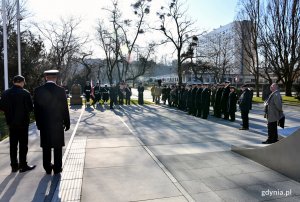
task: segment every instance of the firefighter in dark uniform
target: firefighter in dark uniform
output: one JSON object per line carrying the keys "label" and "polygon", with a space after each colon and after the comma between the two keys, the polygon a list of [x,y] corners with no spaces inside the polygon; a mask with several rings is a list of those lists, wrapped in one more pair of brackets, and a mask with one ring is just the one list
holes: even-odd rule
{"label": "firefighter in dark uniform", "polygon": [[208,83],[204,83],[206,84],[203,84],[203,89],[201,94],[201,98],[202,112],[202,117],[203,119],[207,119],[207,118],[209,114],[210,101],[211,91],[209,88],[209,84]]}
{"label": "firefighter in dark uniform", "polygon": [[202,86],[203,85],[199,84],[197,86],[196,99],[195,97],[196,111],[196,115],[197,117],[201,117],[202,111],[201,97],[202,91]]}
{"label": "firefighter in dark uniform", "polygon": [[[26,157],[27,159],[28,145],[28,130],[30,118],[30,113],[33,109],[33,105],[30,93],[23,88],[25,84],[25,80],[23,76],[18,75],[13,78],[13,86],[9,89],[3,92],[0,102],[0,110],[4,111],[5,116],[7,124],[9,128],[10,157],[12,172],[23,172],[34,169],[35,165],[31,166],[27,164]],[[19,162],[17,157],[18,151],[18,143],[19,145]]]}
{"label": "firefighter in dark uniform", "polygon": [[86,105],[90,103],[91,89],[92,91],[90,83],[88,80],[86,83],[86,86],[84,88],[84,92],[86,100]]}
{"label": "firefighter in dark uniform", "polygon": [[143,85],[141,84],[143,83],[139,83],[138,90],[137,88],[138,92],[138,103],[139,105],[143,105],[144,103],[143,95],[144,89]]}

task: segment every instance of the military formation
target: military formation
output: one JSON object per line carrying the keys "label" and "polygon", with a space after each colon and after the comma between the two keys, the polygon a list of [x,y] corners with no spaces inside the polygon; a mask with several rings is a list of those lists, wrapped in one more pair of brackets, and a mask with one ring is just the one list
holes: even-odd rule
{"label": "military formation", "polygon": [[187,112],[190,115],[207,119],[210,111],[210,107],[212,107],[213,111],[212,115],[218,118],[222,118],[226,120],[235,121],[235,114],[237,110],[237,104],[239,104],[241,108],[242,114],[244,118],[245,122],[240,130],[248,130],[249,128],[247,119],[249,111],[251,108],[252,98],[253,94],[251,88],[247,87],[246,85],[242,86],[241,90],[238,95],[237,89],[228,82],[224,82],[219,84],[211,85],[207,83],[195,83],[188,85],[178,86],[180,85],[165,85],[161,86],[157,85],[153,85],[151,88],[151,93],[153,100],[156,104],[160,104],[160,96],[164,105],[168,104],[170,107],[174,107]]}
{"label": "military formation", "polygon": [[[107,105],[109,100],[110,101],[109,106],[110,104],[110,109],[114,109],[114,107],[118,107],[120,105],[130,105],[132,92],[131,91],[131,87],[123,81],[118,84],[119,85],[112,84],[109,88],[108,85],[101,86],[99,82],[97,82],[95,86],[92,86],[90,82],[88,80],[83,90],[86,100],[86,105],[90,107],[90,102],[95,108],[98,104],[102,104]],[[139,104],[143,104],[140,101]],[[125,104],[124,102],[125,99]]]}

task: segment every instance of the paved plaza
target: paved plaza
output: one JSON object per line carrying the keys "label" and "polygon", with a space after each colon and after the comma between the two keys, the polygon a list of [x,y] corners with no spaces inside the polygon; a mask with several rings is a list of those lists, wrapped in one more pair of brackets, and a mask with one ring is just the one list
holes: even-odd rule
{"label": "paved plaza", "polygon": [[[85,108],[80,106],[71,106],[70,110],[71,118],[71,128],[66,134],[66,145],[63,158],[63,171],[61,175],[46,175],[42,165],[42,153],[39,144],[39,133],[33,123],[30,128],[28,160],[29,164],[37,164],[36,170],[24,173],[11,173],[9,163],[9,144],[7,140],[0,142],[0,202],[11,201],[15,202],[24,201],[68,201],[99,202],[138,201],[161,202],[206,201],[300,201],[300,183],[231,151],[231,145],[252,144],[259,144],[266,139],[266,123],[262,116],[262,105],[254,105],[253,109],[250,114],[250,131],[239,131],[241,120],[237,111],[237,119],[234,123],[215,118],[211,116],[206,120],[188,115],[184,112],[171,108],[159,105],[141,105],[123,106],[119,109],[111,110],[103,106]],[[279,132],[285,135],[296,128],[299,122],[299,107],[285,107],[287,128]]]}

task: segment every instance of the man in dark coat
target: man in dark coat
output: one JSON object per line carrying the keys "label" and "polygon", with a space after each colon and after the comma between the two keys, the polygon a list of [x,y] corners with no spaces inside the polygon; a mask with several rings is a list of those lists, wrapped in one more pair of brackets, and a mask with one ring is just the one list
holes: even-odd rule
{"label": "man in dark coat", "polygon": [[138,103],[139,105],[143,105],[144,103],[143,95],[144,89],[143,85],[141,84],[143,83],[140,83],[137,89],[138,91]]}
{"label": "man in dark coat", "polygon": [[187,95],[187,103],[188,113],[189,115],[192,114],[193,107],[194,103],[194,100],[192,96],[192,85],[188,85],[187,88],[187,92],[188,90]]}
{"label": "man in dark coat", "polygon": [[117,101],[118,95],[118,91],[119,91],[117,86],[114,84],[113,83],[109,90],[110,104],[110,109],[113,109],[114,104],[116,106],[118,105]]}
{"label": "man in dark coat", "polygon": [[240,130],[249,130],[249,112],[251,104],[251,95],[249,90],[246,85],[243,85],[242,88],[242,93],[239,99],[239,105],[241,112],[242,124],[242,128],[241,126]]}
{"label": "man in dark coat", "polygon": [[228,104],[228,112],[230,117],[230,121],[234,122],[235,120],[236,105],[237,103],[237,95],[235,91],[235,87],[231,86],[230,89],[229,99]]}
{"label": "man in dark coat", "polygon": [[214,116],[218,118],[221,118],[221,100],[223,89],[223,84],[218,84],[217,87],[215,100],[214,107]]}
{"label": "man in dark coat", "polygon": [[[27,161],[26,161],[28,149],[28,130],[30,118],[30,113],[33,109],[33,105],[30,94],[27,90],[23,89],[25,84],[25,80],[23,76],[18,75],[13,78],[13,86],[9,89],[3,92],[0,102],[0,110],[4,111],[6,119],[7,124],[9,128],[10,155],[12,172],[16,172],[18,171],[23,172],[34,169],[35,165],[31,166],[27,165]],[[19,145],[19,162],[17,157],[18,149],[18,143]]]}
{"label": "man in dark coat", "polygon": [[198,85],[194,84],[192,86],[191,97],[192,95],[192,101],[193,99],[192,104],[192,108],[191,112],[192,110],[192,115],[196,116],[197,109],[196,108],[196,100],[197,86]]}
{"label": "man in dark coat", "polygon": [[202,108],[201,99],[202,89],[203,91],[202,86],[203,85],[199,84],[198,83],[197,88],[195,99],[196,115],[197,117],[201,117],[202,113]]}
{"label": "man in dark coat", "polygon": [[230,84],[227,80],[227,82],[225,82],[225,86],[222,93],[221,102],[221,111],[224,116],[223,119],[227,120],[229,119],[228,108],[227,110],[228,104],[228,102],[230,90]]}
{"label": "man in dark coat", "polygon": [[109,89],[107,85],[105,85],[102,89],[102,96],[104,104],[106,104],[107,101],[108,103],[109,97]]}
{"label": "man in dark coat", "polygon": [[[67,101],[64,89],[56,84],[58,70],[49,70],[44,72],[46,83],[39,87],[34,90],[34,109],[36,120],[36,124],[39,131],[40,129],[41,146],[43,150],[43,166],[47,174],[51,174],[53,168],[54,174],[62,173],[62,147],[65,146],[64,134],[64,130],[67,131],[70,127],[70,118]],[[54,166],[51,162],[51,151],[52,147],[54,152]]]}
{"label": "man in dark coat", "polygon": [[203,86],[203,89],[201,94],[201,98],[202,112],[202,117],[203,119],[207,119],[209,113],[210,101],[211,92],[209,88],[207,83],[206,82]]}
{"label": "man in dark coat", "polygon": [[126,105],[130,105],[130,99],[132,94],[131,89],[128,84],[126,84],[125,93]]}
{"label": "man in dark coat", "polygon": [[100,103],[101,97],[100,85],[98,81],[95,86],[94,85],[93,90],[95,98],[93,101],[92,105],[94,105],[98,103],[99,101]]}

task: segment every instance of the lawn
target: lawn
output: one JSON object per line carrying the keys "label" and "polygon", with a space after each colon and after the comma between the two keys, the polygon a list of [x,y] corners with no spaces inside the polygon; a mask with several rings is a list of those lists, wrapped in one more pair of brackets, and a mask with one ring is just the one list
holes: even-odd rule
{"label": "lawn", "polygon": [[8,126],[7,126],[4,114],[1,110],[0,112],[0,141],[7,137],[9,135]]}
{"label": "lawn", "polygon": [[[295,105],[300,105],[300,100],[299,100],[292,96],[282,96],[282,99],[284,104]],[[252,101],[255,103],[262,103],[264,102],[261,97],[253,97]]]}

